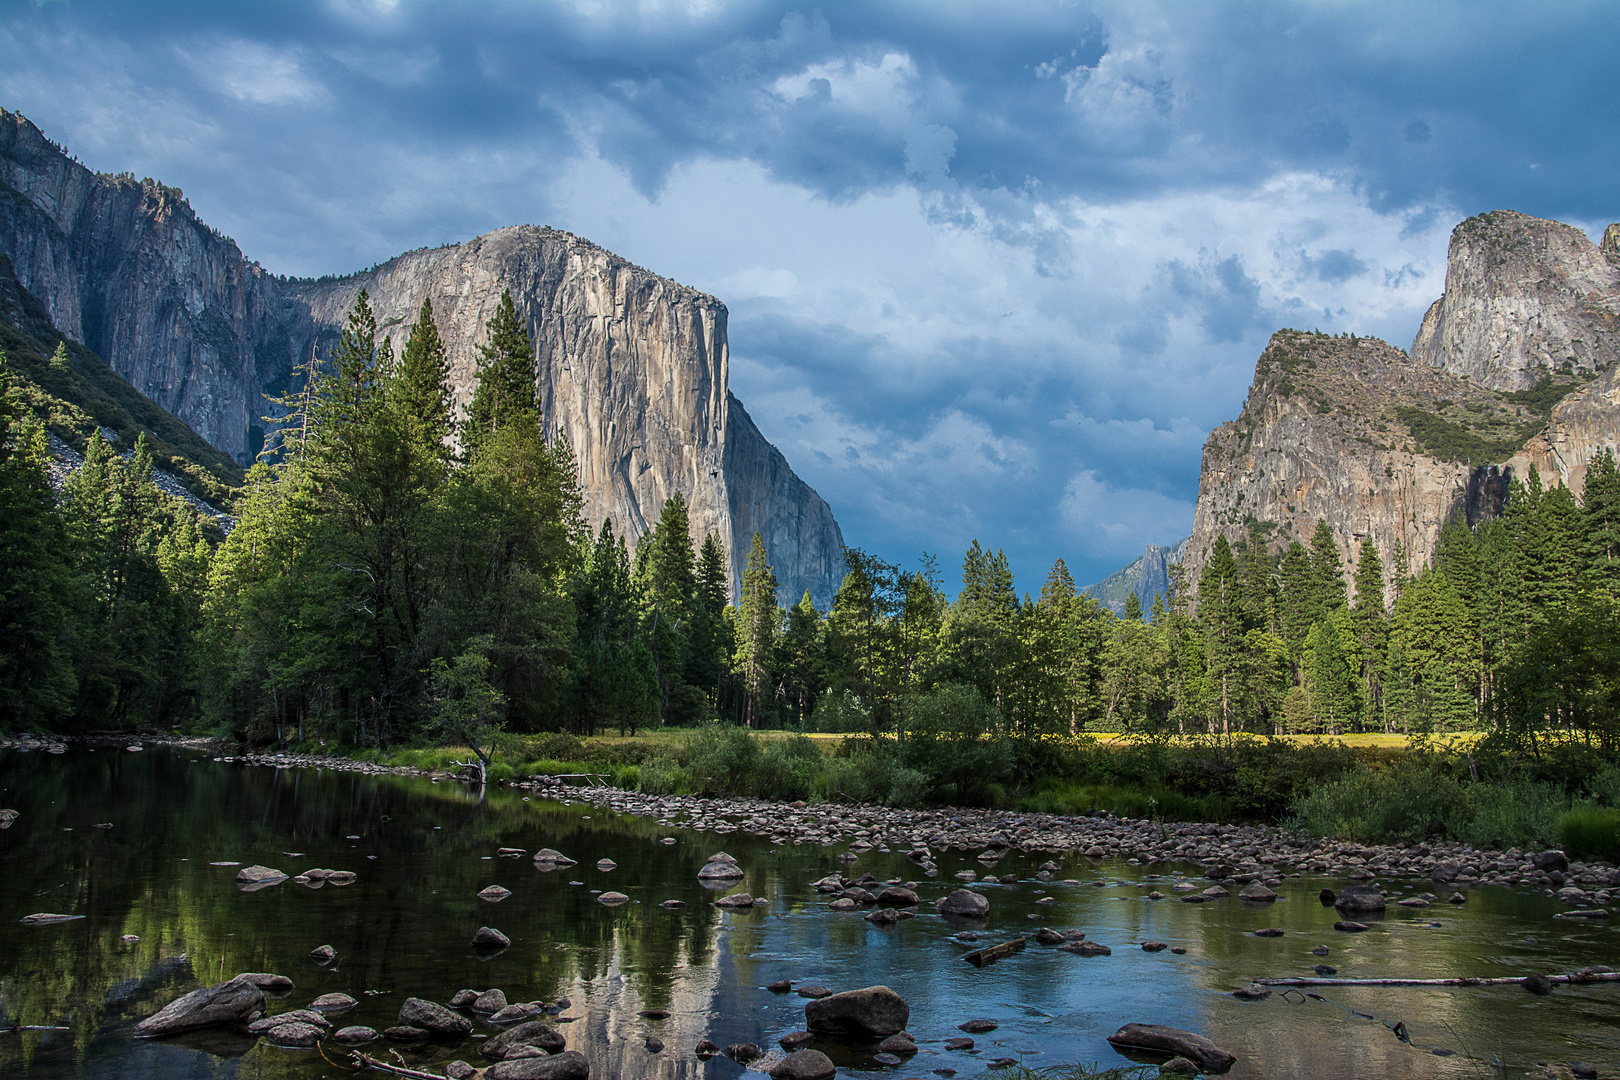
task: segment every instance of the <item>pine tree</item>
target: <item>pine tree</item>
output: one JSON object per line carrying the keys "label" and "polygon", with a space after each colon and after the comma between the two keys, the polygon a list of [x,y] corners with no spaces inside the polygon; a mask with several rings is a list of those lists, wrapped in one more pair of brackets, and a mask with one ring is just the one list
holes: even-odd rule
{"label": "pine tree", "polygon": [[1346,604],[1346,594],[1340,549],[1331,529],[1324,519],[1319,521],[1311,541],[1311,563],[1322,605],[1325,612],[1330,614]]}
{"label": "pine tree", "polygon": [[1606,448],[1592,460],[1587,470],[1582,497],[1582,554],[1588,579],[1595,586],[1606,590],[1612,595],[1620,596],[1620,474],[1612,452]]}
{"label": "pine tree", "polygon": [[1140,598],[1133,592],[1128,595],[1125,605],[1123,616],[1126,620],[1140,621],[1143,613]]}
{"label": "pine tree", "polygon": [[1280,575],[1279,626],[1283,638],[1297,649],[1301,647],[1310,628],[1324,616],[1325,612],[1318,580],[1306,548],[1296,540],[1290,544],[1283,557]]}
{"label": "pine tree", "polygon": [[62,520],[57,511],[45,468],[48,457],[45,428],[26,413],[24,405],[11,382],[4,355],[0,353],[0,550],[6,554],[0,562],[0,725],[12,730],[29,723],[59,724],[68,717],[77,689],[70,648],[70,618],[73,584]]}
{"label": "pine tree", "polygon": [[1364,538],[1355,571],[1355,603],[1353,618],[1359,666],[1359,697],[1362,708],[1362,724],[1369,727],[1382,723],[1382,677],[1387,634],[1387,620],[1382,563],[1376,547],[1370,538]]}
{"label": "pine tree", "polygon": [[738,636],[736,668],[742,681],[746,699],[745,721],[752,727],[761,726],[772,687],[772,666],[781,624],[781,614],[776,601],[777,581],[768,561],[768,556],[760,533],[756,531],[752,540],[743,579],[743,591],[737,619]]}
{"label": "pine tree", "polygon": [[1205,658],[1212,711],[1217,719],[1221,733],[1230,734],[1237,705],[1235,680],[1242,660],[1243,642],[1242,612],[1238,602],[1239,587],[1236,561],[1224,535],[1218,535],[1200,578],[1198,595],[1200,620],[1204,630]]}
{"label": "pine tree", "polygon": [[505,290],[494,317],[488,325],[486,342],[480,349],[477,384],[468,414],[468,438],[476,445],[489,437],[516,415],[532,413],[537,407],[537,362],[533,342],[517,316],[510,290]]}
{"label": "pine tree", "polygon": [[424,298],[416,321],[412,326],[403,351],[397,377],[393,382],[394,402],[410,427],[413,441],[436,455],[448,458],[453,426],[453,399],[449,384],[449,365],[447,353],[437,328],[430,299]]}
{"label": "pine tree", "polygon": [[822,660],[824,629],[821,617],[807,590],[797,605],[789,609],[781,648],[785,702],[796,725],[803,727],[810,718],[822,686]]}

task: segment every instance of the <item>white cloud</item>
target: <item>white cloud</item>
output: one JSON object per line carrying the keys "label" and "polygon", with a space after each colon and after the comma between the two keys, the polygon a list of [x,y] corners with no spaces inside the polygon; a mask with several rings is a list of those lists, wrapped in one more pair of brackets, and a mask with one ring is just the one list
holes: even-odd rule
{"label": "white cloud", "polygon": [[1180,540],[1190,531],[1193,504],[1152,490],[1117,488],[1100,477],[1095,470],[1082,470],[1069,481],[1059,505],[1062,521],[1084,548],[1095,555],[1109,555],[1122,560],[1139,555],[1145,543],[1171,544]]}
{"label": "white cloud", "polygon": [[324,101],[328,97],[324,86],[306,70],[303,49],[281,48],[241,38],[211,35],[178,47],[180,58],[204,84],[241,102],[258,105],[279,105],[312,104]]}

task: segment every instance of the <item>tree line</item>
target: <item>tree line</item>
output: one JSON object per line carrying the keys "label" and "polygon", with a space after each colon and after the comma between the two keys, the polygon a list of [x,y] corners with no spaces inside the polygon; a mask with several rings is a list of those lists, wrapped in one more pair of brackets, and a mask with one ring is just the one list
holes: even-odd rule
{"label": "tree line", "polygon": [[1430,563],[1411,573],[1404,553],[1361,542],[1349,574],[1333,532],[1321,522],[1309,542],[1278,543],[1258,524],[1237,544],[1217,538],[1195,583],[1175,566],[1169,594],[1117,616],[1080,591],[1059,559],[1035,595],[1018,594],[1005,554],[972,544],[953,600],[933,556],[908,570],[853,547],[831,608],[818,611],[808,594],[784,610],[763,539],[754,535],[734,601],[727,555],[717,536],[694,537],[684,500],[676,494],[633,548],[611,523],[586,524],[575,459],[565,439],[547,437],[536,395],[536,351],[507,294],[487,327],[471,401],[458,409],[430,303],[424,302],[397,357],[361,292],[332,354],[279,402],[274,441],[247,476],[235,528],[220,540],[189,506],[154,489],[145,442],[121,457],[97,436],[58,498],[49,486],[44,429],[9,389],[0,404],[0,551],[0,715],[9,726],[76,728],[197,725],[258,741],[355,745],[473,741],[492,731],[592,733],[722,720],[739,725],[922,736],[937,730],[1030,738],[1106,730],[1165,735],[1499,730],[1532,739],[1556,729],[1612,746],[1620,665],[1620,476],[1607,452],[1591,463],[1581,500],[1564,488],[1514,481],[1503,514],[1474,528],[1453,520]]}

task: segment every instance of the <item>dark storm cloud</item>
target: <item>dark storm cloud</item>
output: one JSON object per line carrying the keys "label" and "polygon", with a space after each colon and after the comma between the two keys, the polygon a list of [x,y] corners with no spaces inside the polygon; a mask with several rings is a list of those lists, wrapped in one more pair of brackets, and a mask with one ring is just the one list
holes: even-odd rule
{"label": "dark storm cloud", "polygon": [[850,536],[896,559],[925,547],[951,554],[976,535],[1008,548],[1030,588],[1061,553],[1083,579],[1102,576],[1142,539],[1173,540],[1189,526],[1203,431],[1235,413],[1264,338],[1281,323],[1382,333],[1403,346],[1441,283],[1444,233],[1458,217],[1501,206],[1590,225],[1620,216],[1612,182],[1620,164],[1620,22],[1607,4],[959,3],[857,4],[313,0],[247,3],[79,1],[0,6],[0,105],[23,111],[95,168],[154,176],[185,188],[200,213],[273,270],[308,274],[355,269],[406,250],[525,221],[565,226],[728,300],[736,387],[764,431],[832,502]]}

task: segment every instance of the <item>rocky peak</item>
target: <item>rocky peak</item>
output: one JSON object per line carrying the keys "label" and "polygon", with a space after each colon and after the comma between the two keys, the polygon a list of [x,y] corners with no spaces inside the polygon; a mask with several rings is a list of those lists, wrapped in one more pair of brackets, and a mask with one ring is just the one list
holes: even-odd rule
{"label": "rocky peak", "polygon": [[361,287],[369,290],[380,327],[399,351],[423,298],[432,298],[460,403],[470,400],[479,343],[503,291],[508,288],[538,347],[539,389],[548,433],[568,436],[580,466],[591,528],[607,518],[634,543],[656,517],[666,497],[678,491],[691,503],[694,531],[718,533],[738,583],[753,531],[762,532],[787,603],[808,590],[822,608],[829,605],[843,574],[842,536],[825,502],[796,475],[728,391],[727,309],[718,300],[642,269],[569,232],[529,226],[502,229],[461,244],[409,252],[358,275],[292,281],[269,274],[196,217],[180,190],[128,175],[99,175],[81,166],[22,116],[0,110],[0,254],[8,255],[23,286],[43,303],[56,327],[93,350],[142,393],[174,413],[214,445],[246,464],[263,444],[264,395],[285,391],[295,364],[329,352]]}
{"label": "rocky peak", "polygon": [[1579,228],[1510,211],[1495,211],[1465,220],[1454,229],[1449,248],[1444,294],[1428,309],[1412,346],[1411,355],[1420,362],[1459,375],[1485,387],[1500,390],[1528,389],[1546,376],[1590,376],[1608,370],[1620,360],[1620,228],[1610,225],[1601,250]]}

